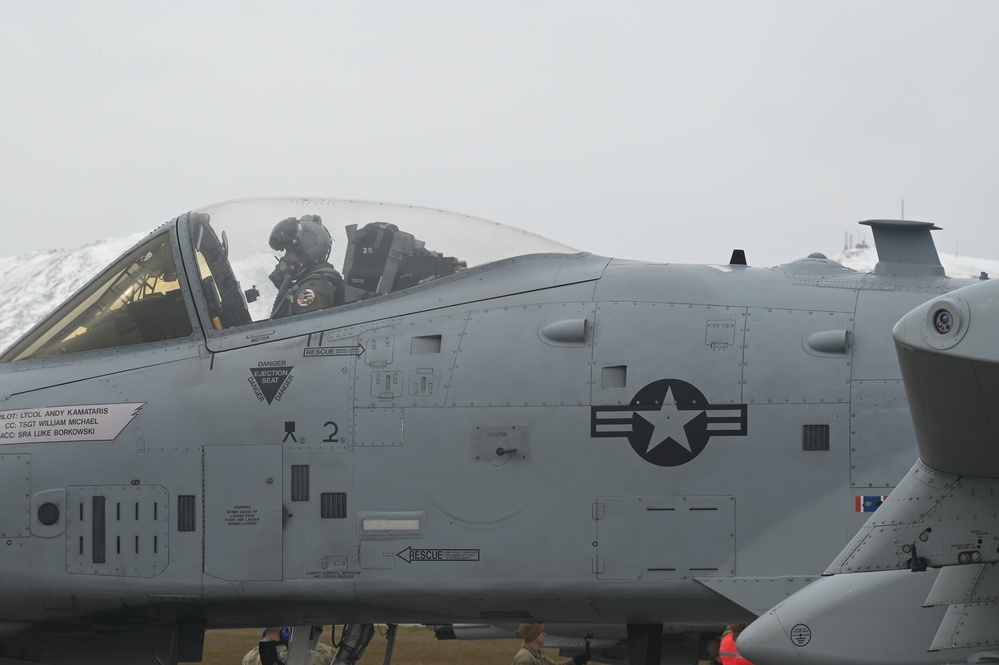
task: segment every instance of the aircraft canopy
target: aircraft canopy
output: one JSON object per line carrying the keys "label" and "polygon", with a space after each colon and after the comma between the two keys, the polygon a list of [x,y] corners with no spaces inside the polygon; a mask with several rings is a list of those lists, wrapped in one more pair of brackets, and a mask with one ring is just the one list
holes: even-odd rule
{"label": "aircraft canopy", "polygon": [[[0,357],[1,363],[175,340],[193,335],[192,310],[206,323],[206,332],[219,331],[270,319],[278,288],[269,278],[281,253],[268,246],[272,229],[283,220],[311,215],[320,218],[333,240],[329,261],[344,277],[342,304],[359,303],[498,260],[531,253],[575,253],[571,248],[530,233],[485,220],[438,210],[400,205],[317,198],[266,198],[239,200],[208,206],[178,217],[175,229],[168,225],[140,242],[77,292]],[[191,294],[184,293],[183,283],[191,284]]]}

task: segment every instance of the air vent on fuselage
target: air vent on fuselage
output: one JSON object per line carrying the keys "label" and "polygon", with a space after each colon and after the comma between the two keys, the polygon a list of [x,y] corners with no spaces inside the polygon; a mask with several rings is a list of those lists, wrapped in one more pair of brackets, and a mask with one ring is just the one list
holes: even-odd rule
{"label": "air vent on fuselage", "polygon": [[67,488],[67,573],[134,577],[153,577],[161,573],[169,563],[169,530],[168,493],[162,486],[80,486]]}

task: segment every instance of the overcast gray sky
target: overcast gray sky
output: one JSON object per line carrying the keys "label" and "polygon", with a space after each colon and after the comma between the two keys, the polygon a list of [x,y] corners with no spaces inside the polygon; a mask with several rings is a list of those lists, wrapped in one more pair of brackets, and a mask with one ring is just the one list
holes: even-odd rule
{"label": "overcast gray sky", "polygon": [[0,4],[0,217],[3,231],[0,255],[79,246],[91,240],[150,229],[186,210],[230,198],[272,195],[329,196],[427,205],[505,222],[585,250],[619,257],[682,262],[725,262],[733,246],[746,248],[751,265],[773,265],[817,251],[837,253],[860,219],[898,218],[905,200],[905,218],[937,222],[939,250],[989,258],[999,256],[996,184],[999,180],[999,2],[910,0],[598,2],[575,0],[287,2],[260,1],[4,0]]}

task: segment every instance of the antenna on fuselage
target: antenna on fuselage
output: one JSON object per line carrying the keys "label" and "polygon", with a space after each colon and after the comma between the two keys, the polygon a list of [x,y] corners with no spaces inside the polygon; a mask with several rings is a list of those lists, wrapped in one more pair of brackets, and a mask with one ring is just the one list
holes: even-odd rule
{"label": "antenna on fuselage", "polygon": [[943,276],[945,272],[930,234],[934,230],[940,229],[932,223],[906,220],[867,220],[859,223],[872,228],[879,261],[874,267],[873,274],[910,275],[934,275]]}

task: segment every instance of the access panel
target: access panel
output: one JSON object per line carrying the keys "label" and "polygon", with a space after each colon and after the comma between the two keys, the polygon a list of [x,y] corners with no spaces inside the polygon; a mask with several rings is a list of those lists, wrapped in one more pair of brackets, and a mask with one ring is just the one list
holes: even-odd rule
{"label": "access panel", "polygon": [[594,571],[599,579],[616,580],[654,579],[660,580],[735,574],[735,498],[730,496],[642,496],[638,497],[601,497],[593,507],[597,526],[598,553],[594,563]]}
{"label": "access panel", "polygon": [[205,448],[205,574],[227,580],[282,580],[282,450],[280,446],[267,446],[211,446]]}

